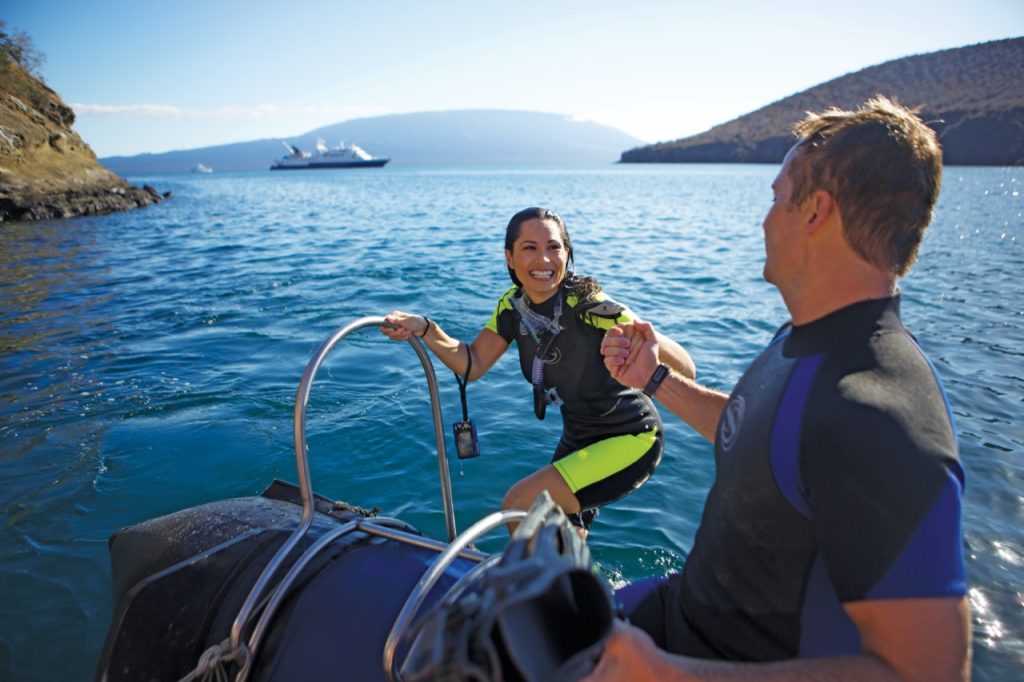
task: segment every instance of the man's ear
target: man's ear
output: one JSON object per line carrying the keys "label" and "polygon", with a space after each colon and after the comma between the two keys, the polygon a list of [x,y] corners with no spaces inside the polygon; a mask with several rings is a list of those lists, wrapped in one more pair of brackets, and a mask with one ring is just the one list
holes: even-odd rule
{"label": "man's ear", "polygon": [[825,223],[831,215],[836,209],[836,205],[834,199],[830,193],[824,190],[815,190],[804,203],[804,213],[808,230],[815,230]]}

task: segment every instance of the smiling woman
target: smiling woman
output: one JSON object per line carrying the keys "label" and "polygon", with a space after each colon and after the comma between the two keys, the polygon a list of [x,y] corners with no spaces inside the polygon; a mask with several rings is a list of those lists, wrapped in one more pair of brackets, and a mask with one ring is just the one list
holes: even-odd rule
{"label": "smiling woman", "polygon": [[[559,406],[563,420],[562,436],[548,464],[517,482],[504,494],[503,509],[525,509],[545,489],[585,536],[598,508],[623,497],[647,481],[661,460],[663,437],[661,419],[649,396],[615,382],[603,364],[599,346],[607,328],[636,318],[629,309],[606,296],[596,279],[573,273],[573,246],[564,222],[556,212],[533,206],[513,215],[506,228],[505,260],[513,285],[499,300],[493,315],[471,344],[449,337],[435,321],[419,315],[396,311],[386,318],[394,327],[381,327],[384,334],[395,340],[407,340],[412,334],[422,339],[438,358],[458,375],[472,381],[484,375],[514,342],[518,344],[521,373],[533,386],[535,416],[543,420],[548,405]],[[688,377],[695,374],[693,363],[683,348],[666,338],[661,338],[660,359]]]}

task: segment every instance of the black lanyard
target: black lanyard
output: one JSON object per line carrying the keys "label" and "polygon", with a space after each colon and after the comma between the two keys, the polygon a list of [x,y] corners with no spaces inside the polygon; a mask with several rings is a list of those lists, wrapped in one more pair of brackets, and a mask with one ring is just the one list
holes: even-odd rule
{"label": "black lanyard", "polygon": [[472,350],[467,343],[467,353],[468,357],[465,375],[461,377],[455,372],[456,379],[459,385],[463,420],[452,425],[455,439],[457,455],[461,459],[465,459],[480,456],[478,440],[474,423],[468,417],[468,410],[466,390],[472,366]]}
{"label": "black lanyard", "polygon": [[455,376],[459,386],[463,418],[464,422],[468,421],[468,412],[466,388],[467,386],[472,367],[472,351],[467,343],[467,365],[464,377],[460,377],[456,372]]}

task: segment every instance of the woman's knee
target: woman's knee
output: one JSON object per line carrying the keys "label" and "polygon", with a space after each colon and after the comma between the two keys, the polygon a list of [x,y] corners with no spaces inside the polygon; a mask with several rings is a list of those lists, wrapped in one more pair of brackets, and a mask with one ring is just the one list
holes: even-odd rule
{"label": "woman's knee", "polygon": [[512,485],[506,492],[502,502],[502,509],[528,509],[533,500],[531,497],[535,498],[536,494],[531,496],[530,483],[530,479],[523,479]]}
{"label": "woman's knee", "polygon": [[528,510],[542,492],[547,491],[551,497],[567,514],[579,511],[580,504],[576,496],[554,468],[549,466],[519,481],[508,489],[502,503],[502,509],[521,509]]}

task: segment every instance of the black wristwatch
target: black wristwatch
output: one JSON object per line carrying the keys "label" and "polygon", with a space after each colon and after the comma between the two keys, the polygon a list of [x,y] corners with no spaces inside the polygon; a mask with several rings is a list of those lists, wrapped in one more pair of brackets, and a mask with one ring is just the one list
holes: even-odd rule
{"label": "black wristwatch", "polygon": [[643,392],[650,397],[652,397],[666,377],[669,375],[670,369],[666,364],[662,363],[654,370],[649,381],[643,389]]}

